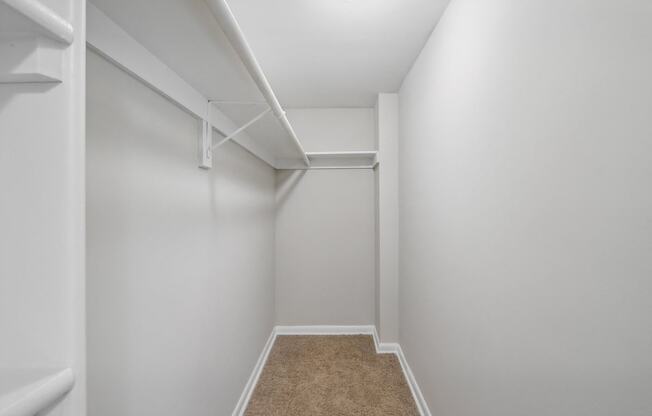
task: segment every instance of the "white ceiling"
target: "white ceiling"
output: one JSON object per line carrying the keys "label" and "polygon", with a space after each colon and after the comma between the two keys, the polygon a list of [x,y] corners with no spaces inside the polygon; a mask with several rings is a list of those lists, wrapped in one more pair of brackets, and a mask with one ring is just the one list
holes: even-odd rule
{"label": "white ceiling", "polygon": [[[376,92],[395,92],[438,20],[449,0],[228,0],[232,9],[283,107],[370,107],[374,105]],[[211,98],[225,100],[260,100],[259,94],[228,44],[203,0],[92,0],[94,4],[196,88]]]}
{"label": "white ceiling", "polygon": [[281,102],[290,107],[318,107],[373,106],[377,92],[395,92],[442,14],[449,0],[230,0],[229,3]]}

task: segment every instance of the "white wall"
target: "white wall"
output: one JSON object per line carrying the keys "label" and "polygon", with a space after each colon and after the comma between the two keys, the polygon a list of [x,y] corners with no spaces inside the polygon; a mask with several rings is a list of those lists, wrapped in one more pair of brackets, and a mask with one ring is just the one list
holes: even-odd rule
{"label": "white wall", "polygon": [[[84,59],[85,50],[84,11],[85,2],[78,0],[51,0],[46,4],[75,27],[75,41],[69,46],[60,45],[62,57],[62,82],[54,84],[0,84],[0,379],[15,371],[39,369],[47,370],[73,368],[76,380],[75,387],[65,400],[46,413],[50,415],[81,416],[85,410],[84,235]],[[9,26],[19,23],[23,18],[2,6],[2,20]]]}
{"label": "white wall", "polygon": [[287,110],[287,115],[306,152],[355,151],[367,151],[376,149],[375,138],[375,114],[372,108],[297,108]]}
{"label": "white wall", "polygon": [[[366,325],[374,323],[375,213],[374,174],[372,170],[313,170],[309,171],[277,171],[276,257],[276,320],[279,325]],[[374,148],[374,120],[373,109],[301,109],[288,111],[288,116],[306,151],[370,150]]]}
{"label": "white wall", "polygon": [[454,0],[401,87],[400,205],[401,265],[400,341],[434,415],[443,416],[509,415],[640,416],[652,414],[652,256],[652,195],[649,188],[652,175],[652,48],[652,3],[644,0],[574,0],[494,1]]}
{"label": "white wall", "polygon": [[89,410],[90,416],[169,415],[230,415],[274,324],[274,170],[234,144],[228,143],[215,152],[212,171],[197,169],[196,140],[199,122],[95,54],[88,53],[88,306]]}

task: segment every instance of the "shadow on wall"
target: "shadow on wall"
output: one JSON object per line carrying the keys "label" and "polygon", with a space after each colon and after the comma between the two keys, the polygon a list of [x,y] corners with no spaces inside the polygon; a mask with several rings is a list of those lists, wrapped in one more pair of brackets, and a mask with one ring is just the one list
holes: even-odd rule
{"label": "shadow on wall", "polygon": [[30,94],[36,95],[45,93],[56,87],[59,83],[11,83],[4,84],[0,83],[0,113],[11,102],[13,98],[21,95]]}
{"label": "shadow on wall", "polygon": [[[262,214],[274,205],[273,194],[270,194],[270,200],[265,202],[259,199],[261,195],[265,195],[268,191],[270,183],[261,177],[268,177],[275,182],[274,170],[266,164],[258,159],[235,142],[228,142],[213,151],[213,167],[207,171],[197,167],[195,162],[194,169],[200,171],[205,179],[202,184],[208,188],[213,219],[228,219],[234,221],[245,220],[249,218],[258,216]],[[228,205],[236,204],[240,207],[236,210],[226,209],[223,201],[230,201]]]}
{"label": "shadow on wall", "polygon": [[306,173],[308,170],[279,170],[277,173],[277,178],[276,187],[277,191],[276,198],[277,209],[283,205],[295,188],[296,186]]}

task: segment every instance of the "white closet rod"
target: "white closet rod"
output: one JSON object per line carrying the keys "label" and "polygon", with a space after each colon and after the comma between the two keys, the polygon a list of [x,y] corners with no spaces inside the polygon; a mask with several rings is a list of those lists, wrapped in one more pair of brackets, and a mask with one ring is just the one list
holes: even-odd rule
{"label": "white closet rod", "polygon": [[0,0],[47,31],[49,35],[60,41],[69,45],[72,44],[74,36],[74,30],[71,24],[52,10],[47,6],[36,0]]}
{"label": "white closet rod", "polygon": [[231,44],[239,56],[273,112],[289,135],[292,139],[295,146],[302,155],[305,165],[310,167],[310,162],[301,144],[287,118],[285,111],[283,110],[246,39],[226,0],[207,0],[208,5]]}

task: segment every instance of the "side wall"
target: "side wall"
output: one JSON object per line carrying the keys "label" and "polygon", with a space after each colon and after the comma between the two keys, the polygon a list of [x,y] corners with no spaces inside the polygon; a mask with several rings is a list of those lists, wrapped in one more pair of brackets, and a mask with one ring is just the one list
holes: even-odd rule
{"label": "side wall", "polygon": [[[276,273],[277,323],[283,325],[367,325],[374,323],[375,209],[374,172],[370,170],[337,170],[277,171]],[[369,150],[374,148],[374,109],[302,109],[288,111],[288,116],[307,151]]]}
{"label": "side wall", "polygon": [[493,1],[453,0],[400,90],[401,135],[400,158],[400,342],[433,414],[439,416],[511,415],[638,416],[652,414],[652,255],[652,140],[652,24],[652,3],[644,0],[499,0]]}
{"label": "side wall", "polygon": [[199,122],[94,53],[88,53],[88,208],[88,308],[89,416],[182,415],[230,415],[274,324],[274,170],[233,143],[224,145],[215,153],[213,170],[208,171],[197,169],[196,141]]}

